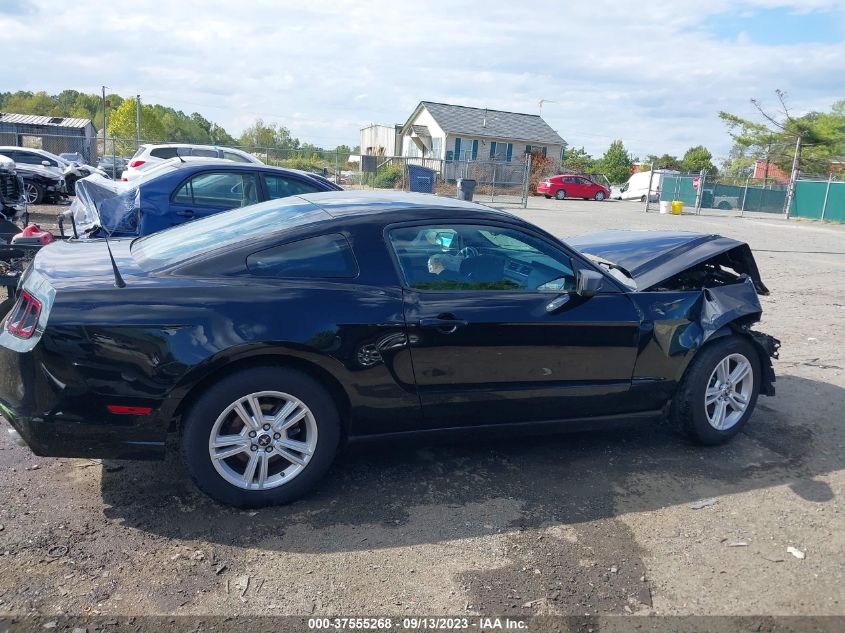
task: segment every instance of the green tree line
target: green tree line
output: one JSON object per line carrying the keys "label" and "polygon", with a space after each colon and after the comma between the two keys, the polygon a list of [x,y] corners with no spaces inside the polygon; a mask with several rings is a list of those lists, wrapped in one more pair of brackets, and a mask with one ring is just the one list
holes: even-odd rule
{"label": "green tree line", "polygon": [[[195,112],[188,114],[180,110],[157,104],[145,104],[142,99],[140,135],[144,142],[176,142],[234,146],[241,146],[250,151],[261,155],[265,162],[276,163],[295,161],[302,167],[311,167],[328,155],[337,153],[343,163],[357,149],[344,145],[327,149],[308,143],[301,143],[299,139],[293,136],[288,128],[278,123],[267,123],[259,118],[238,137],[232,135],[220,125]],[[101,95],[84,93],[73,90],[65,90],[54,96],[42,91],[0,92],[0,112],[90,119],[99,132],[103,127],[103,107]],[[107,94],[108,108],[108,135],[117,139],[117,151],[121,154],[130,154],[134,151],[136,134],[136,101],[134,97],[124,98],[116,94]]]}

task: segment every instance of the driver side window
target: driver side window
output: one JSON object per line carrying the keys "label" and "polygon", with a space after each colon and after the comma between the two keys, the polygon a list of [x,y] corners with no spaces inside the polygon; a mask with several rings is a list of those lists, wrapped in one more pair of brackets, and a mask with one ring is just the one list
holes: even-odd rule
{"label": "driver side window", "polygon": [[575,276],[570,258],[563,252],[542,240],[517,229],[488,225],[443,224],[398,228],[389,232],[389,240],[400,266],[406,285],[419,290],[445,290],[563,292],[575,288]]}

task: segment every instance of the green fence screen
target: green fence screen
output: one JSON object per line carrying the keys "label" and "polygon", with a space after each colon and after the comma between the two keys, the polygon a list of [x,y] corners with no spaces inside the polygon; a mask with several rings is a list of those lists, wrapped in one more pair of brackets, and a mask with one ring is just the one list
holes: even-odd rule
{"label": "green fence screen", "polygon": [[845,222],[845,183],[841,182],[813,181],[797,181],[794,200],[791,212],[791,216],[812,219],[821,219],[838,222]]}

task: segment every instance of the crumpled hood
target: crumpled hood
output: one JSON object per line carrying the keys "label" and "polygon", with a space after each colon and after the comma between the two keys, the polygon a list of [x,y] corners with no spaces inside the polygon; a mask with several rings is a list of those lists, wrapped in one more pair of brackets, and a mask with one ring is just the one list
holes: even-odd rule
{"label": "crumpled hood", "polygon": [[39,176],[55,181],[59,181],[63,178],[54,171],[48,169],[43,166],[39,165],[16,163],[16,172],[22,176],[32,175]]}
{"label": "crumpled hood", "polygon": [[568,244],[583,254],[601,258],[623,269],[635,281],[638,291],[644,291],[714,257],[727,254],[731,262],[731,266],[737,273],[749,275],[758,293],[766,296],[769,291],[763,283],[749,246],[743,242],[713,234],[640,230],[608,230],[565,240]]}

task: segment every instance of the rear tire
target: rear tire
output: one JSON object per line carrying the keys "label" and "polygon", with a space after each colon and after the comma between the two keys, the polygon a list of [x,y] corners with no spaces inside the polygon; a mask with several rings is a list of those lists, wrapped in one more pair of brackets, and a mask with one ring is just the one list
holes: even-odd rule
{"label": "rear tire", "polygon": [[558,200],[563,200],[565,199],[567,194],[566,194],[565,190],[561,189],[556,192],[555,197]]}
{"label": "rear tire", "polygon": [[[198,487],[218,502],[239,507],[257,507],[289,503],[307,494],[325,474],[334,459],[340,438],[340,420],[331,396],[320,384],[307,375],[292,369],[279,367],[257,367],[236,372],[209,387],[192,406],[185,419],[181,441],[182,458]],[[289,421],[299,419],[289,426]]]}
{"label": "rear tire", "polygon": [[672,402],[670,416],[675,426],[694,442],[706,445],[717,445],[728,441],[741,430],[751,416],[755,407],[761,382],[760,359],[752,343],[740,336],[731,336],[711,342],[698,352],[687,369]]}
{"label": "rear tire", "polygon": [[646,200],[646,196],[644,195],[640,197],[640,202],[644,203]]}

